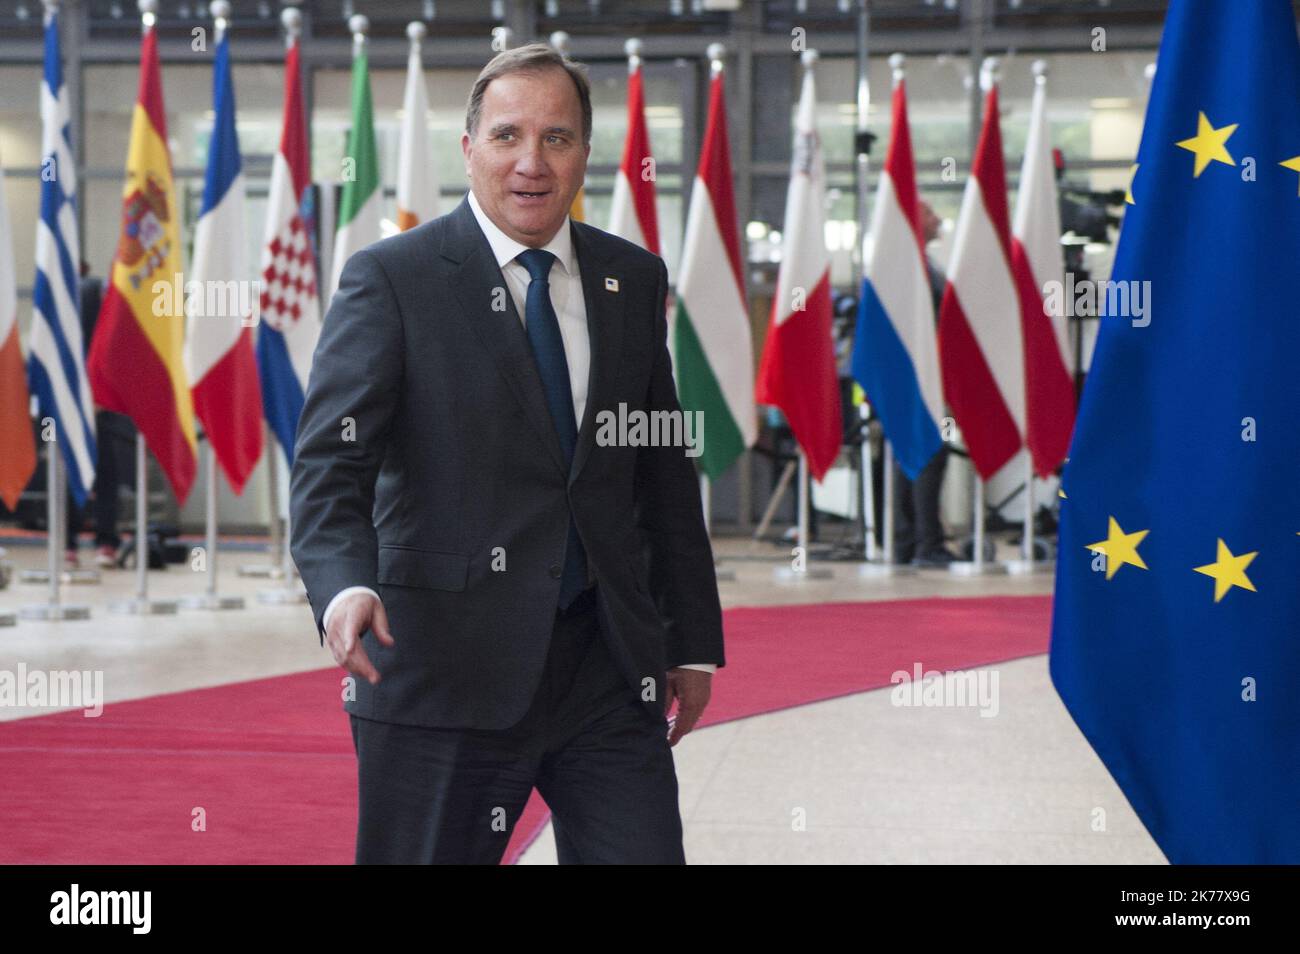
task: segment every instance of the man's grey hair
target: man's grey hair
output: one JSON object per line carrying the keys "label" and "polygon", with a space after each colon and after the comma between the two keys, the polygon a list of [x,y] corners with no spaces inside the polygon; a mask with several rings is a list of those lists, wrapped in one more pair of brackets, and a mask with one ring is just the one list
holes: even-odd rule
{"label": "man's grey hair", "polygon": [[589,83],[585,66],[570,59],[545,44],[533,43],[499,53],[488,62],[476,79],[468,100],[466,116],[466,130],[472,139],[475,135],[481,112],[483,96],[491,80],[510,73],[535,72],[553,68],[563,69],[572,80],[576,89],[581,109],[583,144],[590,144],[592,129],[592,109]]}

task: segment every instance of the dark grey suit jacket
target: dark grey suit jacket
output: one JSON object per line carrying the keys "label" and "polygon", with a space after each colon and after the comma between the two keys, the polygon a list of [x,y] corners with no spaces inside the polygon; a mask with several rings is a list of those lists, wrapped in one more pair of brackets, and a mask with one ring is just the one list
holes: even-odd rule
{"label": "dark grey suit jacket", "polygon": [[510,727],[526,713],[542,673],[555,616],[570,508],[598,586],[598,610],[615,662],[650,714],[662,715],[666,668],[688,663],[724,663],[720,605],[695,468],[681,447],[599,446],[594,417],[601,409],[679,410],[666,341],[667,272],[661,259],[626,241],[576,221],[571,226],[583,287],[591,346],[589,392],[572,467],[565,467],[530,346],[500,270],[466,200],[453,212],[352,255],[324,321],[299,425],[291,481],[292,550],[323,637],[322,614],[332,597],[347,586],[366,585],[380,592],[396,643],[388,649],[366,632],[363,647],[383,677],[376,687],[361,679],[345,710],[368,719],[432,727],[494,729]]}

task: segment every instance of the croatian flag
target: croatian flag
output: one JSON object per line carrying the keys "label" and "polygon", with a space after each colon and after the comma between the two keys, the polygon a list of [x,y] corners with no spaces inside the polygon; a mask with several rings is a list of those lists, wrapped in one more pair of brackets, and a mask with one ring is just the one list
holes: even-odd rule
{"label": "croatian flag", "polygon": [[257,358],[265,417],[290,463],[314,350],[320,331],[320,311],[314,254],[310,236],[310,187],[306,132],[301,86],[298,40],[293,36],[286,52],[283,126],[279,152],[274,157],[262,259],[261,319],[257,344]]}
{"label": "croatian flag", "polygon": [[924,238],[921,230],[904,84],[900,76],[893,91],[892,136],[876,197],[851,364],[853,376],[862,386],[905,473],[914,480],[942,446],[939,424],[943,411],[942,389],[938,358],[933,297],[927,269]]}
{"label": "croatian flag", "polygon": [[214,67],[214,128],[209,150],[202,209],[196,230],[191,277],[203,291],[199,307],[189,310],[186,355],[195,408],[219,463],[236,495],[241,493],[262,452],[262,404],[252,342],[252,303],[241,289],[249,283],[249,269],[245,247],[244,180],[235,123],[235,105],[227,37],[223,34],[217,42]]}

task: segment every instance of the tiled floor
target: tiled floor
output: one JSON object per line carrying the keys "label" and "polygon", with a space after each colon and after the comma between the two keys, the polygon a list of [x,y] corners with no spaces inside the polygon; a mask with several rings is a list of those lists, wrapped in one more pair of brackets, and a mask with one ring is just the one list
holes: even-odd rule
{"label": "tiled floor", "polygon": [[[1161,863],[1163,857],[1065,711],[1048,680],[1046,656],[998,664],[998,715],[985,719],[973,708],[904,708],[891,705],[889,690],[877,690],[698,730],[678,745],[676,753],[688,858],[693,863],[980,863]],[[91,604],[94,616],[87,622],[28,622],[0,630],[0,668],[103,669],[106,702],[319,668],[329,664],[305,606],[265,606],[255,598],[269,583],[235,576],[236,565],[261,559],[253,554],[221,552],[221,590],[248,598],[249,609],[224,613],[184,610],[177,616],[144,619],[109,614],[105,604],[133,592],[134,573],[114,570],[97,585],[64,587],[65,600]],[[834,564],[833,580],[778,584],[772,575],[783,549],[724,539],[716,548],[738,580],[720,584],[725,606],[968,595],[1050,593],[1051,576],[956,579],[936,570],[884,581],[861,581],[853,564]],[[204,578],[183,567],[150,574],[151,594],[162,597],[200,592]],[[44,588],[16,581],[0,593],[0,612],[44,600]],[[554,863],[554,844],[548,829],[524,856],[524,863]],[[17,569],[43,566],[44,550],[11,546],[8,557]],[[0,720],[33,715],[35,711],[0,707]]]}

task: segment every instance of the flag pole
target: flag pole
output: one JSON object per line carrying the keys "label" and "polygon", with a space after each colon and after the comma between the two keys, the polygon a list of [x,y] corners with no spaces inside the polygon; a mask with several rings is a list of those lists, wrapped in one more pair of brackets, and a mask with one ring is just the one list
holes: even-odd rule
{"label": "flag pole", "polygon": [[974,476],[972,557],[970,561],[955,561],[949,564],[949,571],[954,576],[973,579],[991,575],[1001,575],[1008,571],[1003,563],[985,561],[984,556],[985,524],[985,483],[976,470]]}
{"label": "flag pole", "polygon": [[[215,446],[208,433],[206,468],[205,521],[206,525],[204,561],[207,580],[204,593],[182,598],[179,604],[186,608],[219,610],[242,609],[245,605],[244,599],[238,596],[222,597],[218,595],[218,522],[217,487],[218,475]],[[214,19],[214,39],[216,44],[220,44],[228,33],[231,8],[229,0],[215,0],[210,5],[209,10]]]}
{"label": "flag pole", "polygon": [[868,564],[878,565],[879,556],[875,540],[874,487],[870,433],[870,406],[864,401],[859,407],[862,431],[862,441],[860,450],[861,482],[861,506],[863,514],[864,542],[864,557]]}
{"label": "flag pole", "polygon": [[[266,481],[270,511],[269,538],[266,542],[266,554],[270,563],[247,563],[239,567],[239,576],[263,578],[267,580],[279,580],[283,575],[283,570],[277,557],[281,548],[282,523],[279,519],[279,456],[276,452],[277,438],[269,424],[264,424],[263,445],[266,449]],[[279,14],[279,21],[285,29],[285,49],[292,49],[303,29],[303,12],[294,6],[287,6]],[[321,251],[321,265],[328,264],[329,252]],[[329,241],[329,234],[321,233],[322,243]]]}
{"label": "flag pole", "polygon": [[267,450],[265,456],[268,480],[268,502],[270,515],[268,525],[269,537],[266,551],[270,562],[257,564],[243,564],[238,567],[237,573],[240,577],[278,579],[282,574],[282,569],[276,561],[281,549],[277,452],[278,444],[274,433],[264,422],[264,446]]}
{"label": "flag pole", "polygon": [[[868,117],[870,102],[869,65],[869,0],[858,0],[856,43],[856,116],[855,120],[856,238],[854,253],[854,286],[861,297],[865,278],[865,241],[869,224],[869,160],[871,145],[871,135],[868,130]],[[869,411],[864,403],[862,413],[864,433],[862,448],[862,499],[864,538],[864,558],[870,564],[877,564],[880,559],[875,540],[875,492],[869,436]]]}
{"label": "flag pole", "polygon": [[[984,558],[985,518],[985,484],[978,470],[974,469],[974,493],[972,523],[972,558],[968,561],[955,561],[949,564],[949,572],[956,577],[973,578],[1006,573],[1006,568],[1004,564],[986,562]],[[996,83],[1000,63],[997,57],[988,56],[982,61],[980,72],[980,88],[986,92],[992,89]]]}
{"label": "flag pole", "polygon": [[[110,612],[121,615],[168,615],[177,613],[178,605],[176,600],[154,599],[149,598],[147,576],[150,551],[147,516],[148,501],[147,450],[144,435],[137,428],[136,447],[136,525],[133,546],[136,562],[136,594],[134,598],[114,601],[109,604]],[[146,12],[146,30],[153,24],[151,12]],[[146,5],[155,6],[153,0],[141,0],[142,12]]]}
{"label": "flag pole", "polygon": [[29,571],[19,575],[22,581],[35,583],[48,582],[48,603],[23,606],[18,614],[25,620],[84,620],[90,617],[90,606],[79,604],[64,604],[61,599],[61,551],[65,534],[61,515],[66,519],[65,508],[66,491],[56,423],[48,419],[50,426],[51,439],[45,442],[47,459],[46,483],[47,505],[47,571]]}
{"label": "flag pole", "polygon": [[[834,576],[829,567],[822,566],[813,568],[810,564],[809,541],[810,508],[810,482],[807,455],[800,445],[798,451],[797,523],[796,555],[790,566],[779,566],[776,575],[777,580],[788,582],[799,582],[812,579],[829,579]],[[801,61],[807,75],[812,73],[819,58],[818,52],[812,48],[802,52]],[[816,201],[823,201],[825,196],[819,196]]]}
{"label": "flag pole", "polygon": [[[268,449],[265,457],[267,464],[269,506],[270,513],[268,546],[267,552],[270,563],[241,565],[237,571],[240,576],[247,577],[277,579],[283,576],[283,569],[276,561],[281,549],[281,524],[279,514],[279,483],[276,447],[278,439],[268,424],[264,424],[264,446]],[[281,13],[281,22],[285,30],[285,50],[291,49],[297,41],[301,32],[302,14],[296,7],[286,7]]]}
{"label": "flag pole", "polygon": [[[290,552],[291,537],[286,506],[286,516],[281,520],[280,511],[277,441],[267,426],[268,468],[271,485],[270,505],[271,509],[271,536],[267,550],[273,561],[270,578],[286,580],[286,586],[258,591],[257,598],[260,603],[273,605],[302,603],[307,599],[301,582],[296,583]],[[285,46],[288,51],[298,42],[301,31],[302,15],[296,7],[286,7],[281,14],[281,21],[285,31]],[[354,59],[364,45],[364,35],[369,26],[369,20],[360,14],[349,18],[348,25],[353,34],[352,55]],[[322,229],[321,234],[325,241],[332,241],[333,229]],[[329,190],[322,190],[322,196],[330,196]],[[288,462],[288,451],[281,449]],[[329,256],[332,260],[333,247]]]}
{"label": "flag pole", "polygon": [[[147,575],[149,556],[149,545],[147,520],[148,490],[147,467],[147,450],[143,432],[137,428],[136,449],[136,522],[134,546],[136,565],[136,596],[132,599],[120,600],[110,603],[110,612],[126,615],[168,615],[177,613],[178,605],[175,600],[153,600],[148,597]],[[142,35],[153,29],[156,21],[157,0],[139,0],[138,6],[142,20]]]}
{"label": "flag pole", "polygon": [[[870,521],[867,525],[866,563],[859,567],[859,577],[874,579],[914,574],[915,570],[912,566],[895,565],[895,505],[896,483],[892,445],[882,431],[882,486],[881,547],[877,555],[874,537],[874,482],[868,477],[863,486],[871,487],[871,497],[864,496],[864,506],[870,507]],[[858,286],[860,294],[865,282],[865,264],[866,210],[869,193],[866,188],[867,151],[870,146],[870,135],[867,131],[867,107],[870,99],[867,87],[865,45],[867,0],[860,0],[859,41],[862,45],[859,67],[858,135],[862,140],[859,145],[859,226],[861,239],[858,243],[859,267]],[[905,57],[899,52],[889,57],[893,88],[903,82]],[[869,464],[869,451],[864,451],[864,468]]]}

